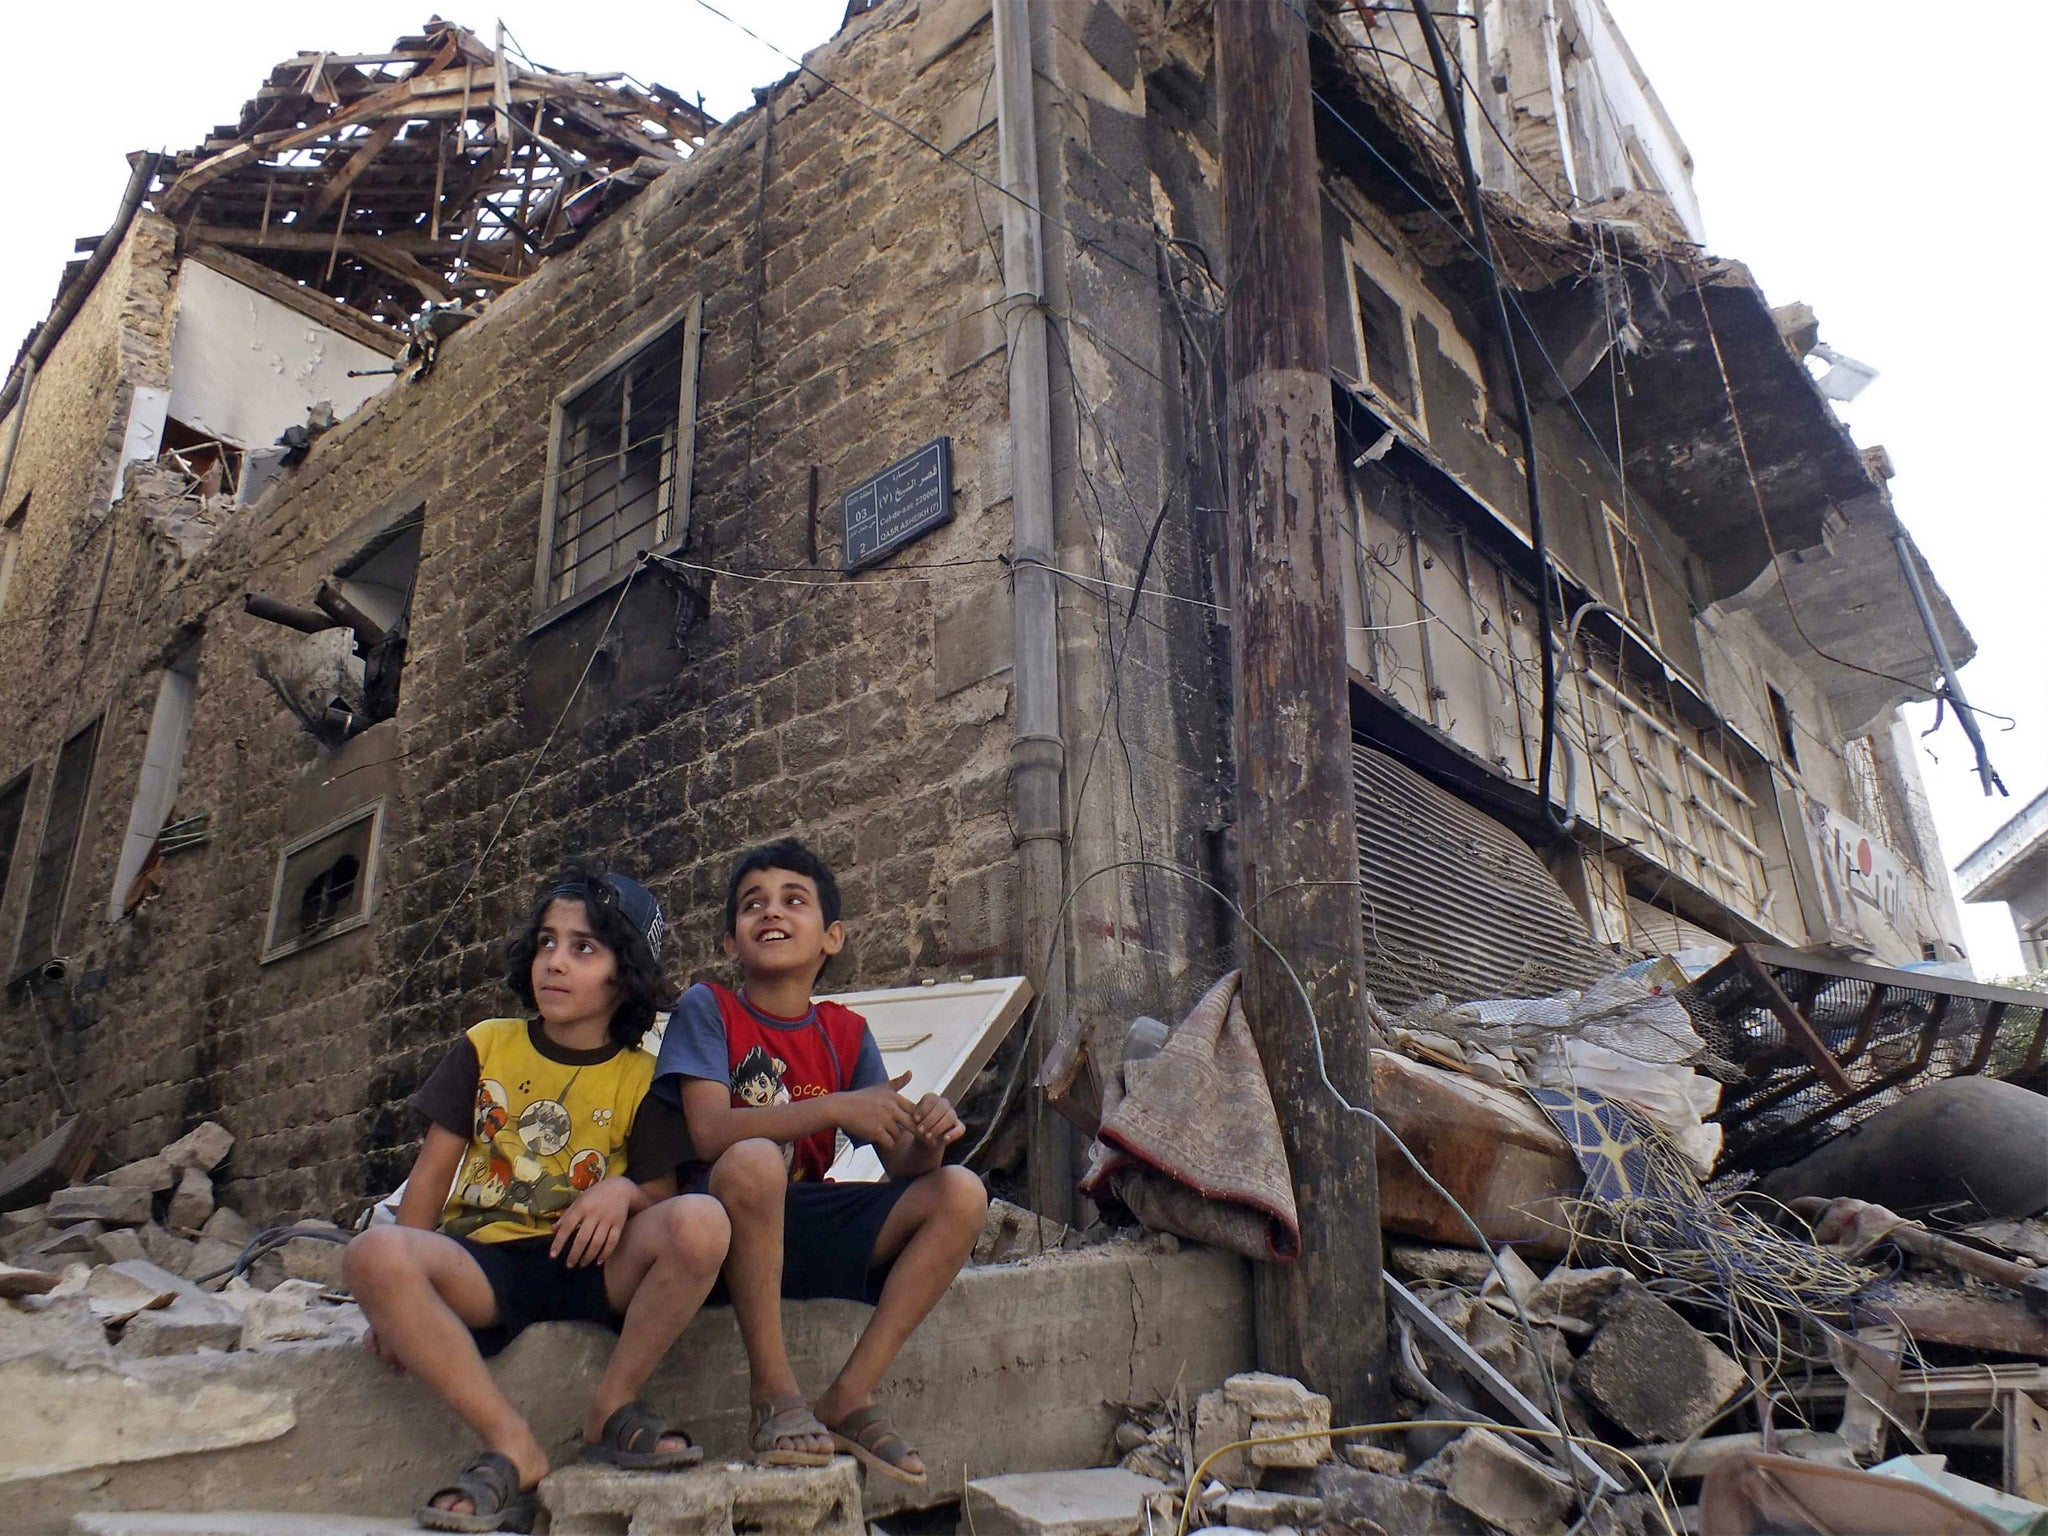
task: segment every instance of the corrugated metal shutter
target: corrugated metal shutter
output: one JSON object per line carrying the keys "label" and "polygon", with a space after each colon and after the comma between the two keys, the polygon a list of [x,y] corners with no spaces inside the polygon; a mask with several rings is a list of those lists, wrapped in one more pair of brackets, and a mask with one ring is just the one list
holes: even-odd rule
{"label": "corrugated metal shutter", "polygon": [[1456,1002],[1495,997],[1536,996],[1581,986],[1622,963],[1592,939],[1581,916],[1532,850],[1508,829],[1388,756],[1354,742],[1354,775],[1367,985],[1382,1005],[1398,1009],[1437,991]]}

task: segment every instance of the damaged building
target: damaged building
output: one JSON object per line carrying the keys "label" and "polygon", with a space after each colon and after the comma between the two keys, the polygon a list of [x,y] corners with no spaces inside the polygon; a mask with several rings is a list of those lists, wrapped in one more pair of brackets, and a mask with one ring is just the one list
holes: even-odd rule
{"label": "damaged building", "polygon": [[[1221,249],[1210,27],[1203,5],[1100,2],[1035,39],[1034,141],[1051,380],[1053,546],[1016,546],[1011,327],[987,0],[875,3],[739,118],[716,125],[672,89],[542,68],[440,21],[378,55],[301,54],[191,153],[136,157],[129,198],[7,378],[3,699],[0,1149],[20,1149],[81,1107],[105,1121],[108,1157],[139,1154],[204,1116],[234,1125],[238,1196],[251,1211],[342,1210],[396,1179],[410,1134],[401,1105],[451,1028],[496,1006],[497,941],[543,869],[587,849],[644,873],[675,913],[675,974],[712,965],[724,865],[744,845],[794,830],[843,870],[851,939],[835,987],[1041,971],[1064,1012],[1175,1017],[1231,961],[1232,925],[1202,883],[1232,887],[1231,594],[1220,443]],[[1315,43],[1332,392],[1350,501],[1344,580],[1367,984],[1387,1007],[1575,986],[1625,957],[1755,941],[1886,966],[1961,956],[1958,922],[1899,706],[1937,690],[1935,655],[1902,576],[1882,450],[1859,450],[1831,408],[1811,311],[1770,305],[1741,265],[1707,254],[1684,147],[1598,0],[1550,8],[1492,5],[1458,35],[1498,249],[1535,393],[1558,700],[1541,705],[1539,571],[1477,265],[1458,230],[1454,171],[1413,18],[1362,5],[1322,13]],[[1056,729],[1021,725],[1012,667],[1021,636],[1057,657]],[[1012,603],[1015,562],[1055,572],[1053,612]],[[1024,849],[1051,842],[1064,875],[1052,898],[1020,875]],[[1949,652],[1967,659],[1970,637],[1922,569]]]}

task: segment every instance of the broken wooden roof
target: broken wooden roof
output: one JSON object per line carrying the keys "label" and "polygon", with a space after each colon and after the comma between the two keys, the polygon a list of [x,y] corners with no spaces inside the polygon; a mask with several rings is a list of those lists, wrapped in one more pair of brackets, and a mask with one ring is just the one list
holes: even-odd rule
{"label": "broken wooden roof", "polygon": [[672,90],[619,75],[551,71],[485,44],[467,29],[436,17],[385,52],[366,54],[303,53],[276,66],[234,125],[217,128],[200,147],[167,159],[151,206],[178,224],[185,244],[229,248],[387,323],[400,324],[424,303],[485,299],[528,276],[544,252],[607,204],[614,182],[644,181],[659,165],[681,161],[715,122]]}

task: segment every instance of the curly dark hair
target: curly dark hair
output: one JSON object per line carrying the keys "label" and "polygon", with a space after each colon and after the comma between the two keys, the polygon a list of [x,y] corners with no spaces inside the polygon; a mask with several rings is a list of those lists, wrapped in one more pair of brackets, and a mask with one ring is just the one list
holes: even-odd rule
{"label": "curly dark hair", "polygon": [[833,872],[825,860],[794,838],[784,838],[748,850],[735,861],[728,876],[724,910],[724,932],[728,937],[735,933],[740,887],[745,875],[770,869],[782,869],[810,878],[817,887],[820,915],[826,927],[840,920],[842,905],[841,894]]}
{"label": "curly dark hair", "polygon": [[607,868],[596,861],[572,861],[544,883],[524,923],[506,937],[506,982],[527,1011],[537,1010],[531,970],[538,950],[538,933],[549,907],[557,899],[582,899],[593,934],[614,954],[621,999],[609,1022],[609,1036],[619,1046],[636,1046],[653,1023],[656,1014],[669,1008],[675,995],[645,935],[620,910],[611,886],[606,882]]}

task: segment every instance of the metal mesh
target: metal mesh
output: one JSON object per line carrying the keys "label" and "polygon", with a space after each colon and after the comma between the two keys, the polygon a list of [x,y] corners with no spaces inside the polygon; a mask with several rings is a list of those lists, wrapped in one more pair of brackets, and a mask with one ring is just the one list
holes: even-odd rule
{"label": "metal mesh", "polygon": [[[1708,1047],[1742,1069],[1743,1076],[1726,1087],[1718,1119],[1726,1135],[1721,1171],[1765,1171],[1794,1162],[1849,1127],[1930,1083],[1961,1075],[2013,1076],[2039,1065],[2048,1028],[2043,1010],[2048,998],[1928,975],[1824,961],[1811,956],[1753,946],[1738,951],[1688,989],[1682,997]],[[1846,1096],[1827,1082],[1793,1026],[1774,1005],[1771,983],[1808,1024],[1851,1084]]]}

